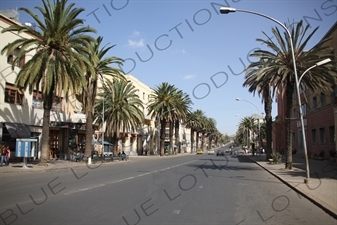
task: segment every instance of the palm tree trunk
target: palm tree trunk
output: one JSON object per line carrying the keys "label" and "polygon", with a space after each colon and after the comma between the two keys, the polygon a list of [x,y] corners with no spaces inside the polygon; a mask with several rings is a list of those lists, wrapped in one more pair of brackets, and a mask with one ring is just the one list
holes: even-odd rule
{"label": "palm tree trunk", "polygon": [[292,168],[292,139],[291,134],[292,136],[291,123],[291,111],[293,106],[292,102],[294,89],[294,85],[292,81],[288,80],[287,84],[286,95],[286,102],[287,106],[286,115],[286,125],[286,158],[285,169],[287,169],[291,170]]}
{"label": "palm tree trunk", "polygon": [[191,128],[191,151],[190,149],[192,155],[193,152],[194,142],[194,129]]}
{"label": "palm tree trunk", "polygon": [[165,131],[166,123],[166,119],[164,119],[160,121],[161,125],[160,134],[160,156],[164,156],[165,138]]}
{"label": "palm tree trunk", "polygon": [[119,139],[117,135],[117,132],[114,132],[113,139],[113,144],[114,142],[113,149],[113,153],[116,157],[118,154],[118,150],[119,152],[118,145]]}
{"label": "palm tree trunk", "polygon": [[[93,131],[93,124],[92,126],[93,121],[94,99],[96,99],[97,89],[97,80],[92,77],[90,73],[88,73],[87,76],[87,86],[86,90],[83,91],[83,99],[86,117],[86,129],[85,140],[86,140],[84,156],[83,160],[85,161],[91,156],[93,148],[92,143],[93,137],[92,139]],[[103,120],[103,124],[102,127],[104,125],[104,121]],[[104,145],[103,143],[103,147],[104,149]]]}
{"label": "palm tree trunk", "polygon": [[[266,158],[267,162],[271,157],[272,151],[272,118],[271,114],[272,110],[272,99],[270,94],[270,90],[267,90],[263,93],[265,93],[264,100],[265,104],[264,104],[266,116],[265,115],[266,125]],[[261,137],[260,140],[258,141],[261,141]]]}
{"label": "palm tree trunk", "polygon": [[[175,142],[176,148],[178,148],[177,154],[178,153],[180,153],[179,137],[179,120],[176,120],[175,123],[175,127],[174,125],[175,131],[174,133],[175,137]],[[178,147],[179,145],[179,149]]]}
{"label": "palm tree trunk", "polygon": [[[50,115],[50,111],[52,106],[53,98],[53,94],[50,94],[44,98],[44,102],[43,125],[42,129],[41,146],[41,156],[39,164],[39,166],[48,166],[47,161],[48,163],[49,152],[50,148],[49,139],[49,131]],[[53,90],[53,88],[50,89]]]}
{"label": "palm tree trunk", "polygon": [[169,126],[169,131],[170,147],[170,153],[168,154],[172,155],[174,153],[173,138],[173,133],[174,125],[173,121],[170,121]]}
{"label": "palm tree trunk", "polygon": [[91,158],[92,150],[92,144],[93,136],[92,138],[93,132],[93,124],[92,126],[93,120],[92,105],[91,101],[88,101],[88,103],[86,106],[85,113],[86,111],[86,132],[85,139],[86,141],[85,146],[84,159],[82,159],[86,161],[90,156]]}

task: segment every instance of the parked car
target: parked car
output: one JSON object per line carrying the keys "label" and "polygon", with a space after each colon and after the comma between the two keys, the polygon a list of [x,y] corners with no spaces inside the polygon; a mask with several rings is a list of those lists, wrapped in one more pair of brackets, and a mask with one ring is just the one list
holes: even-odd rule
{"label": "parked car", "polygon": [[217,156],[221,155],[224,156],[225,155],[225,151],[221,149],[222,150],[218,150],[217,152]]}
{"label": "parked car", "polygon": [[198,149],[197,152],[197,154],[203,154],[203,150],[202,149]]}
{"label": "parked car", "polygon": [[214,155],[214,150],[208,150],[208,155]]}

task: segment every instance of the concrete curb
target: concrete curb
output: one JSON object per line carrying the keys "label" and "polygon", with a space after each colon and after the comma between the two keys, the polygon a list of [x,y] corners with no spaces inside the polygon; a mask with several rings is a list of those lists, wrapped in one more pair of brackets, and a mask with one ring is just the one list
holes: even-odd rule
{"label": "concrete curb", "polygon": [[319,199],[316,198],[312,195],[308,194],[292,185],[280,176],[271,171],[266,168],[261,164],[250,157],[249,156],[245,156],[247,157],[252,161],[254,162],[262,168],[278,179],[283,183],[289,187],[297,193],[301,195],[313,203],[331,216],[336,219],[337,219],[337,212],[333,209],[327,204]]}

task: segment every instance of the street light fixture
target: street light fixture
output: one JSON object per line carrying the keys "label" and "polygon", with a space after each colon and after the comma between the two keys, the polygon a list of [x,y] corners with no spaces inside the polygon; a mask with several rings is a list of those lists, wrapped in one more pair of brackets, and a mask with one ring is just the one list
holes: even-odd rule
{"label": "street light fixture", "polygon": [[301,80],[306,73],[310,70],[314,68],[328,63],[332,61],[330,60],[332,59],[328,58],[326,59],[325,59],[316,63],[316,64],[308,68],[307,70],[303,72],[299,79],[299,84],[297,85],[300,85]]}
{"label": "street light fixture", "polygon": [[284,24],[277,20],[271,17],[264,14],[252,11],[239,9],[228,7],[221,7],[220,9],[220,13],[223,14],[227,14],[231,12],[243,12],[252,14],[266,18],[280,25],[286,32],[289,38],[290,45],[291,49],[293,65],[295,80],[296,89],[298,101],[299,110],[301,127],[303,143],[304,152],[305,156],[306,168],[306,177],[304,180],[305,183],[309,183],[310,176],[309,169],[307,151],[306,139],[305,134],[303,118],[303,112],[302,112],[300,95],[299,86],[299,79],[297,75],[296,61],[295,57],[294,44],[293,46],[292,36],[289,30]]}

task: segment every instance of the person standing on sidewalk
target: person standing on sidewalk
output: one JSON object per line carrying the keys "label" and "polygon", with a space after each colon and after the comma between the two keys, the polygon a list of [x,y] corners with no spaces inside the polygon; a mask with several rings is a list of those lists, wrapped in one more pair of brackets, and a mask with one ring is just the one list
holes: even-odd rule
{"label": "person standing on sidewalk", "polygon": [[5,156],[6,160],[5,163],[6,161],[5,165],[8,166],[9,166],[9,164],[10,154],[11,154],[9,146],[6,147],[6,152]]}
{"label": "person standing on sidewalk", "polygon": [[1,158],[0,165],[2,168],[2,165],[6,163],[6,147],[4,144],[1,149]]}

